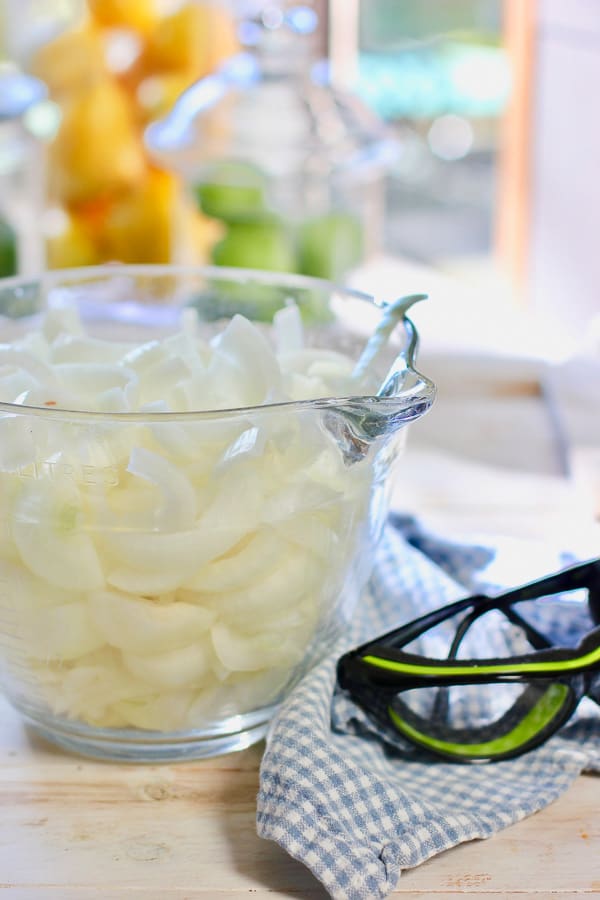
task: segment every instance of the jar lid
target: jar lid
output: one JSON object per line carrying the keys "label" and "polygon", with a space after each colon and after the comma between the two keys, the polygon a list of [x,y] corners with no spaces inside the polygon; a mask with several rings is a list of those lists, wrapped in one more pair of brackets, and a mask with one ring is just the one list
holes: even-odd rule
{"label": "jar lid", "polygon": [[168,115],[152,123],[146,130],[145,140],[148,150],[159,163],[177,171],[189,180],[201,178],[214,162],[229,159],[253,164],[269,177],[287,177],[301,172],[329,177],[333,174],[359,178],[388,165],[397,155],[397,145],[382,121],[353,94],[339,90],[330,83],[327,66],[313,57],[311,35],[316,25],[316,14],[306,7],[292,6],[280,12],[271,4],[251,19],[247,16],[240,31],[246,50],[227,61],[217,72],[198,81],[183,93]]}
{"label": "jar lid", "polygon": [[46,98],[47,90],[43,82],[38,79],[12,69],[0,70],[0,121],[19,119],[30,107]]}

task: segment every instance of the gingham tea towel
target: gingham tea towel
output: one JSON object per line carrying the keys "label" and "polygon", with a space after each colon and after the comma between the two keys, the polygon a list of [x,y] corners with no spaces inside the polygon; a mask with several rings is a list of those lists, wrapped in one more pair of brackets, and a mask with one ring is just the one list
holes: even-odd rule
{"label": "gingham tea towel", "polygon": [[[600,772],[600,717],[597,706],[587,699],[581,702],[576,718],[546,744],[519,759],[472,767],[434,760],[393,733],[374,726],[353,702],[334,692],[336,660],[345,650],[416,616],[481,588],[476,575],[493,556],[493,550],[447,543],[421,532],[415,521],[406,518],[388,527],[366,595],[362,603],[352,632],[333,649],[330,657],[306,676],[283,705],[272,723],[262,764],[257,809],[257,830],[260,837],[275,841],[313,872],[334,900],[368,900],[386,897],[395,888],[402,872],[461,842],[488,836],[546,806],[563,793],[582,770]],[[592,625],[583,604],[570,604],[567,616],[563,606],[529,604],[529,608],[555,640],[571,644]],[[490,644],[483,656],[522,651],[511,645],[506,629],[490,630]],[[425,642],[421,651],[436,653]],[[573,560],[557,560],[556,568]]]}

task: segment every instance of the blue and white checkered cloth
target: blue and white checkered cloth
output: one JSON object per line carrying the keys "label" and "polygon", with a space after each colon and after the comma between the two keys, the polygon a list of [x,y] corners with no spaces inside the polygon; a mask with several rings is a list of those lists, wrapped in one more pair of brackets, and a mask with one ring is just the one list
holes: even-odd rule
{"label": "blue and white checkered cloth", "polygon": [[[351,634],[339,642],[328,659],[310,672],[287,699],[272,723],[261,767],[257,812],[258,835],[276,842],[310,869],[335,900],[361,900],[386,897],[397,884],[403,869],[410,868],[461,842],[486,837],[552,803],[582,771],[600,772],[600,717],[597,705],[585,698],[572,721],[546,744],[518,759],[472,767],[437,761],[405,743],[397,734],[377,727],[347,697],[334,692],[337,659],[345,650],[432,609],[491,585],[477,581],[477,575],[495,555],[492,550],[449,543],[423,533],[412,519],[397,519],[381,543],[374,572]],[[546,633],[566,644],[573,643],[592,626],[584,604],[570,604],[568,610],[558,604],[538,605]],[[479,647],[482,655],[506,654],[512,650],[506,629],[490,629],[488,648]],[[574,561],[557,559],[556,569]],[[432,652],[425,639],[422,650]]]}

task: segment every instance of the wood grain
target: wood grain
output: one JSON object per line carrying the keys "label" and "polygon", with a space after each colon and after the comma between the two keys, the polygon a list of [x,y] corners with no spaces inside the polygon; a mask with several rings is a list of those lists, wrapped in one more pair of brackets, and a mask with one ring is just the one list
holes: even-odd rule
{"label": "wood grain", "polygon": [[[294,897],[321,898],[328,896],[311,874],[277,847],[256,837],[254,819],[261,746],[214,760],[163,766],[116,765],[81,759],[54,749],[23,728],[16,714],[2,702],[0,716],[0,896],[12,900],[122,900],[144,896],[145,900],[184,900],[188,898]],[[486,841],[469,843],[439,856],[403,876],[394,895],[459,897],[469,893],[484,897],[600,894],[600,779],[582,776],[557,803]]]}

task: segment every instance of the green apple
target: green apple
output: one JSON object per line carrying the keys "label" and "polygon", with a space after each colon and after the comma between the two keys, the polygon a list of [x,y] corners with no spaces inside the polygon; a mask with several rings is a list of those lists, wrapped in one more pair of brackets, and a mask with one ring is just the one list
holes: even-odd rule
{"label": "green apple", "polygon": [[[225,237],[213,248],[212,258],[215,265],[237,268],[257,269],[285,273],[296,271],[296,259],[293,242],[286,227],[278,220],[252,222],[238,222],[229,224]],[[224,310],[230,314],[231,310],[244,313],[248,318],[269,321],[285,301],[285,294],[279,286],[232,282],[220,282],[218,289],[218,304],[222,315]]]}
{"label": "green apple", "polygon": [[229,162],[225,162],[213,167],[205,180],[196,186],[196,195],[199,207],[206,215],[226,221],[235,221],[256,214],[265,209],[266,178],[259,169],[249,164]]}
{"label": "green apple", "polygon": [[17,244],[16,235],[12,227],[5,220],[0,218],[0,277],[8,277],[17,274]]}
{"label": "green apple", "polygon": [[361,260],[363,251],[363,236],[361,224],[354,216],[340,212],[331,212],[307,221],[299,228],[298,241],[299,265],[301,274],[328,279],[338,279]]}
{"label": "green apple", "polygon": [[285,226],[277,221],[241,222],[230,224],[224,238],[213,247],[212,257],[215,265],[267,270],[277,272],[296,272],[296,257],[292,241]]}

